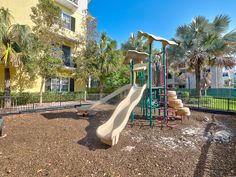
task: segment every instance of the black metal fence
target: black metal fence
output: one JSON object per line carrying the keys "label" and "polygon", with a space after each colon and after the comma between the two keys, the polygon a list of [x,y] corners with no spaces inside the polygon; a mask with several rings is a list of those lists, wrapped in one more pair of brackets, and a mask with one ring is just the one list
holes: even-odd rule
{"label": "black metal fence", "polygon": [[235,111],[236,113],[236,98],[218,97],[204,96],[200,97],[188,96],[181,96],[181,95],[177,97],[180,99],[182,99],[183,103],[187,106],[197,108],[201,108],[223,111],[228,111],[232,112]]}
{"label": "black metal fence", "polygon": [[[78,93],[68,94],[61,93],[55,94],[44,94],[42,98],[43,103],[40,103],[40,97],[35,95],[30,95],[26,94],[22,96],[14,96],[8,97],[4,96],[0,96],[0,114],[15,113],[17,113],[27,111],[31,111],[43,109],[58,108],[67,106],[71,106],[80,105],[82,101],[83,101],[85,97],[84,93],[80,92],[76,92]],[[8,103],[5,101],[8,100]]]}
{"label": "black metal fence", "polygon": [[[68,95],[62,93],[54,94],[45,94],[43,97],[43,102],[41,105],[39,96],[31,96],[27,95],[21,96],[13,96],[9,97],[11,104],[7,106],[5,104],[5,100],[8,97],[0,96],[0,114],[15,113],[45,109],[55,108],[72,107],[78,105],[80,105],[83,101],[87,100],[92,101],[96,101],[101,98],[101,94],[84,94],[84,92],[79,92]],[[227,97],[229,98],[223,97],[216,97],[206,96],[198,97],[182,95],[178,95],[178,98],[182,100],[185,106],[194,108],[209,109],[213,110],[222,111],[236,112],[236,98],[232,97],[233,98]],[[125,92],[118,95],[109,101],[110,104],[116,104],[126,97],[127,93]],[[103,97],[109,94],[103,94],[102,97]]]}

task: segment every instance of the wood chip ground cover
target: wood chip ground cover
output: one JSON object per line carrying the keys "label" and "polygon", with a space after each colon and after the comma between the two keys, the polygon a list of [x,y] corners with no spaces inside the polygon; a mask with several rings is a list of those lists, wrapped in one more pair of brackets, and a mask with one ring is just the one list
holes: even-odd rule
{"label": "wood chip ground cover", "polygon": [[84,116],[75,109],[67,109],[40,113],[22,114],[4,117],[5,120],[3,133],[4,135],[0,140],[0,176],[5,177],[36,177],[40,176],[63,177],[98,177],[102,176],[113,177],[160,176],[193,176],[197,177],[206,176],[236,176],[236,116],[216,115],[212,121],[212,114],[201,113],[192,111],[192,115],[189,120],[177,121],[177,128],[171,129],[166,128],[161,129],[157,121],[154,120],[155,125],[153,129],[149,127],[149,121],[141,118],[138,115],[133,126],[130,122],[121,134],[119,142],[116,146],[110,148],[99,141],[95,134],[96,128],[108,119],[112,112],[115,106],[107,105],[101,105],[98,109],[89,116]]}

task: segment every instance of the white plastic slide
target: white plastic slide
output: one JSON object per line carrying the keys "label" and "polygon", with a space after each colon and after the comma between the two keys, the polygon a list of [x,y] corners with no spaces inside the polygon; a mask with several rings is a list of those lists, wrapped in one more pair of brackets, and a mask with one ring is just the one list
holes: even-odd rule
{"label": "white plastic slide", "polygon": [[129,119],[131,112],[140,101],[142,97],[144,91],[147,86],[146,83],[144,86],[140,87],[136,86],[132,86],[127,97],[119,103],[109,120],[105,123],[97,128],[96,133],[103,143],[107,144],[112,146],[118,143],[120,133],[125,127]]}
{"label": "white plastic slide", "polygon": [[128,84],[126,85],[122,87],[121,87],[115,91],[108,95],[98,101],[97,101],[93,104],[92,105],[88,105],[76,108],[79,110],[92,109],[97,106],[106,102],[116,96],[125,91],[130,89],[132,87],[130,86],[132,85]]}

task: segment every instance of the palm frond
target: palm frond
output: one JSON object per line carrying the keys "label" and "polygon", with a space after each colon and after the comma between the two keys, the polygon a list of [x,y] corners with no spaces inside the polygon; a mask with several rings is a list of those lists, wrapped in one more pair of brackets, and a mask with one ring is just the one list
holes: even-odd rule
{"label": "palm frond", "polygon": [[232,57],[224,56],[222,57],[218,57],[214,58],[209,61],[209,65],[214,66],[222,67],[226,67],[231,68],[236,65],[236,59]]}
{"label": "palm frond", "polygon": [[206,32],[210,30],[209,21],[203,16],[198,16],[194,18],[193,19],[191,25],[190,23],[190,28],[192,33],[195,33],[195,35],[198,34]]}
{"label": "palm frond", "polygon": [[213,30],[217,32],[218,33],[222,33],[226,31],[229,26],[230,21],[230,17],[226,15],[219,15],[217,16],[216,16],[212,24],[213,26]]}
{"label": "palm frond", "polygon": [[223,36],[223,40],[228,41],[226,42],[231,42],[236,43],[236,31],[234,30],[232,31],[231,31]]}
{"label": "palm frond", "polygon": [[10,26],[11,22],[11,21],[13,18],[13,16],[11,14],[9,9],[7,7],[6,9],[3,7],[1,7],[0,10],[0,24],[3,25]]}

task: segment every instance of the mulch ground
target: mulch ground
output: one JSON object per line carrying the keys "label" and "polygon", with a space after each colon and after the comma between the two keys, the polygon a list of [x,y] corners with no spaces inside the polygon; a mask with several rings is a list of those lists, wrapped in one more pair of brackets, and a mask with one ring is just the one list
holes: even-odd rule
{"label": "mulch ground", "polygon": [[[109,105],[103,105],[89,116],[84,116],[75,109],[70,109],[38,113],[13,115],[4,117],[5,120],[3,132],[4,136],[0,138],[0,176],[5,177],[36,177],[40,176],[61,177],[100,177],[104,176],[109,177],[120,177],[155,176],[159,177],[170,176],[184,176],[188,177],[193,176],[197,177],[208,176],[236,176],[236,117],[225,115],[215,115],[197,112],[192,111],[192,115],[189,120],[177,121],[178,126],[172,129],[166,128],[161,129],[157,121],[154,121],[154,128],[149,128],[149,121],[137,116],[134,125],[128,124],[120,136],[119,144],[111,148],[101,143],[96,137],[96,128],[108,119],[111,114],[114,107]],[[230,138],[223,141],[213,138],[220,131],[226,131],[230,134]]]}

